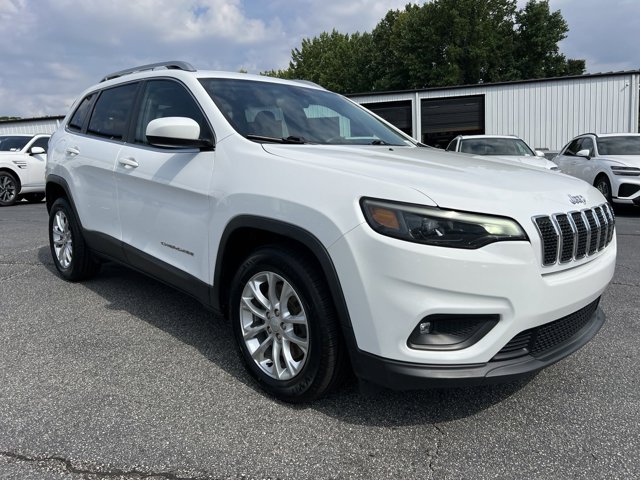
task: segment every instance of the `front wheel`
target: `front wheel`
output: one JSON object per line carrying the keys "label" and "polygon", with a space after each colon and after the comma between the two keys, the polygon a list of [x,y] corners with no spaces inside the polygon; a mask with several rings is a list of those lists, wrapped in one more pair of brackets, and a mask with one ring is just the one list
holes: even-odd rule
{"label": "front wheel", "polygon": [[594,187],[598,189],[602,194],[610,205],[612,205],[612,191],[610,183],[607,177],[603,176],[599,176],[594,183]]}
{"label": "front wheel", "polygon": [[323,277],[313,263],[303,255],[288,249],[277,247],[266,247],[257,250],[246,259],[239,269],[232,283],[230,299],[231,319],[235,336],[242,357],[251,375],[270,393],[284,401],[295,403],[310,401],[328,392],[338,384],[344,371],[344,350],[334,307]]}
{"label": "front wheel", "polygon": [[3,170],[0,174],[0,206],[10,206],[14,204],[18,199],[18,183],[15,177],[12,173]]}
{"label": "front wheel", "polygon": [[49,221],[49,237],[51,254],[56,268],[63,278],[70,281],[78,281],[93,276],[98,270],[100,265],[90,252],[85,242],[78,222],[73,211],[65,198],[58,198],[51,207]]}

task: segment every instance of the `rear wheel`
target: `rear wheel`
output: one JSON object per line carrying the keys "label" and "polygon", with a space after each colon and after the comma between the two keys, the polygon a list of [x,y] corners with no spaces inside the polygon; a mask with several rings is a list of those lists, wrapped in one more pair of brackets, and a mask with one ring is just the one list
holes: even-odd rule
{"label": "rear wheel", "polygon": [[18,183],[15,176],[11,173],[3,170],[0,174],[0,206],[11,206],[17,201],[18,197]]}
{"label": "rear wheel", "polygon": [[338,384],[344,371],[344,347],[341,340],[336,314],[323,277],[309,259],[291,250],[278,247],[266,247],[255,251],[242,264],[232,283],[230,300],[231,318],[236,339],[242,357],[249,371],[265,390],[282,400],[294,403],[310,401],[328,392]]}
{"label": "rear wheel", "polygon": [[83,238],[79,224],[67,200],[59,197],[53,204],[50,211],[49,224],[49,236],[51,253],[55,266],[63,278],[70,281],[79,281],[93,276],[99,269],[100,265],[89,250]]}
{"label": "rear wheel", "polygon": [[608,203],[612,205],[612,192],[610,183],[607,177],[601,174],[596,180],[594,184],[595,188],[596,188],[600,191],[607,201]]}

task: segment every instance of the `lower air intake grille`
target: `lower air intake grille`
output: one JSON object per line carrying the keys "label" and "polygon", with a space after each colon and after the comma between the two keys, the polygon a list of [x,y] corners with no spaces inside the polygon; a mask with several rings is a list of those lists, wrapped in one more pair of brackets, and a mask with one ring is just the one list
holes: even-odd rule
{"label": "lower air intake grille", "polygon": [[587,325],[598,306],[599,298],[592,303],[573,313],[555,321],[521,332],[508,342],[491,361],[497,361],[524,355],[529,354],[533,356],[540,356],[552,349],[565,343],[569,340]]}

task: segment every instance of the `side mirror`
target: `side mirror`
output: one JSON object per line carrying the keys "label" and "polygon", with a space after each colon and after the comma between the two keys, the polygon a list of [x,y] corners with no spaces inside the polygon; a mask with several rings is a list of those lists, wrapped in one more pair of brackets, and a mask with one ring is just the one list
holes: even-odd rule
{"label": "side mirror", "polygon": [[30,154],[33,155],[45,154],[46,152],[44,148],[36,146],[30,148]]}
{"label": "side mirror", "polygon": [[545,157],[545,153],[543,151],[539,150],[535,150],[535,155],[538,157],[543,157],[543,158]]}
{"label": "side mirror", "polygon": [[590,150],[588,149],[582,149],[576,153],[576,156],[580,157],[584,157],[588,159],[590,159]]}
{"label": "side mirror", "polygon": [[199,138],[200,134],[200,127],[196,121],[190,118],[184,117],[166,117],[152,120],[147,126],[146,131],[146,135],[147,139],[151,145],[164,147],[203,148],[213,148],[213,143],[209,140],[203,140]]}

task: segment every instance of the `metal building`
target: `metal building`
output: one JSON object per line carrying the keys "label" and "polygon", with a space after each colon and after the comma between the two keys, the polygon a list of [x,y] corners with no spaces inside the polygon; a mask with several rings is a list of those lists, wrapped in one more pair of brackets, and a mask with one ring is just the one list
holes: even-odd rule
{"label": "metal building", "polygon": [[0,121],[0,134],[51,134],[57,129],[64,117],[65,116],[54,116],[50,117],[47,117]]}
{"label": "metal building", "polygon": [[405,91],[399,91],[349,95],[353,100],[368,108],[423,143],[444,148],[453,137],[462,134],[511,134],[521,137],[531,146],[538,149],[560,150],[572,137],[582,133],[638,132],[639,107],[640,70],[555,78]]}

